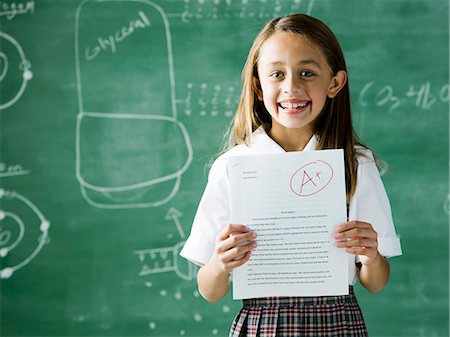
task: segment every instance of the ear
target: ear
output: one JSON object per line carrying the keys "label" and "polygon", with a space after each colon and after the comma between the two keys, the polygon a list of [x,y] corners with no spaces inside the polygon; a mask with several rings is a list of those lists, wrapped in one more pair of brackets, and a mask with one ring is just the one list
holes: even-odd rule
{"label": "ear", "polygon": [[260,101],[263,101],[263,94],[260,83],[259,79],[257,77],[253,77],[253,86],[254,92],[255,92],[257,96]]}
{"label": "ear", "polygon": [[330,98],[334,98],[344,86],[347,80],[347,73],[343,70],[339,70],[336,75],[332,78],[328,92],[327,96]]}

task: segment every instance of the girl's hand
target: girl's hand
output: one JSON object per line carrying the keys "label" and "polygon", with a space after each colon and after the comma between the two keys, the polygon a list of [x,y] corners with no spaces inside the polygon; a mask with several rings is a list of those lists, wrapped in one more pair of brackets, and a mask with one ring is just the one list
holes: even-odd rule
{"label": "girl's hand", "polygon": [[342,248],[348,253],[361,256],[359,257],[363,265],[369,265],[376,261],[381,257],[378,252],[377,232],[375,231],[370,223],[355,221],[350,221],[336,227],[335,232],[335,238],[337,241],[337,247]]}
{"label": "girl's hand", "polygon": [[216,236],[216,243],[214,253],[211,258],[209,263],[213,265],[220,272],[230,273],[233,269],[242,265],[250,259],[252,250],[256,247],[256,242],[252,241],[256,238],[256,233],[252,232],[248,227],[238,224],[230,224]]}

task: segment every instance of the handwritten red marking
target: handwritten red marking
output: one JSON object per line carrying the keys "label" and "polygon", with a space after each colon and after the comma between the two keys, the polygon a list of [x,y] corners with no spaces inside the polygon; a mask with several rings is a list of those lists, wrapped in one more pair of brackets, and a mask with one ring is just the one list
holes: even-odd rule
{"label": "handwritten red marking", "polygon": [[320,160],[316,160],[300,167],[297,171],[295,171],[290,180],[290,187],[293,193],[299,196],[310,196],[315,194],[321,191],[327,187],[332,180],[334,173],[333,167],[328,163],[324,161]]}
{"label": "handwritten red marking", "polygon": [[[302,181],[300,188],[300,196],[302,193],[303,187],[310,182],[315,186],[316,186],[316,185],[313,180],[308,174],[304,169],[304,171]],[[309,177],[308,178],[308,179],[305,183],[304,179],[305,181],[305,176]]]}

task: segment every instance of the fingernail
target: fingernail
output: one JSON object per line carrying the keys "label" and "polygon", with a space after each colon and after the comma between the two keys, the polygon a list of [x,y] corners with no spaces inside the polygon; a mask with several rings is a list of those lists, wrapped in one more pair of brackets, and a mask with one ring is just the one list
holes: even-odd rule
{"label": "fingernail", "polygon": [[254,232],[252,232],[251,236],[252,238],[256,238],[257,236],[258,235]]}

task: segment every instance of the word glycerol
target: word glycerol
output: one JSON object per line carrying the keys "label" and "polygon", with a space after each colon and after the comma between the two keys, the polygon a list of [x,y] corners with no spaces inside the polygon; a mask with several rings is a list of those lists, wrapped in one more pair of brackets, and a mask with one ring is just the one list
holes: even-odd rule
{"label": "word glycerol", "polygon": [[96,57],[103,51],[111,50],[112,53],[116,53],[117,49],[117,44],[123,41],[132,34],[138,29],[143,29],[151,26],[151,23],[143,11],[138,11],[139,18],[135,20],[131,20],[128,25],[123,27],[115,32],[115,33],[110,35],[106,38],[98,37],[97,40],[98,44],[92,48],[86,46],[85,53],[86,60],[91,61]]}

